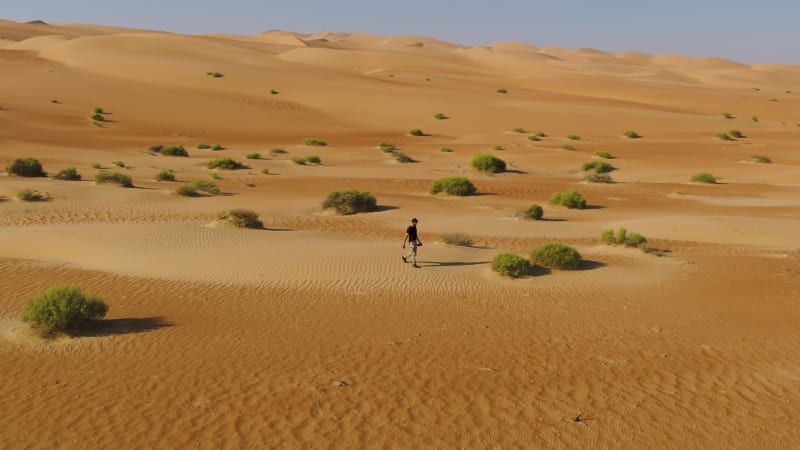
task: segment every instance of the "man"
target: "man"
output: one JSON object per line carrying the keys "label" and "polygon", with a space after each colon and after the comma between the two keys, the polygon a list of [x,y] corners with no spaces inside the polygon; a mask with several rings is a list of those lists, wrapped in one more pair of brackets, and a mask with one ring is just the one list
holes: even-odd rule
{"label": "man", "polygon": [[402,260],[407,263],[408,262],[407,258],[411,256],[414,268],[418,267],[416,258],[417,254],[417,250],[418,246],[422,246],[422,242],[418,239],[417,226],[418,222],[417,218],[412,218],[411,225],[407,227],[406,234],[403,244],[403,249],[405,249],[406,242],[410,243],[411,252],[406,255],[402,256]]}

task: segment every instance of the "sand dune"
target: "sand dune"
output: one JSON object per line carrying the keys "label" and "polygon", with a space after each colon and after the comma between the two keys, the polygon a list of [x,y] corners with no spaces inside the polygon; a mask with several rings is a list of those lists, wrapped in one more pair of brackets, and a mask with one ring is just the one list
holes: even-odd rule
{"label": "sand dune", "polygon": [[[746,65],[720,59],[533,46],[510,41],[473,48],[420,36],[388,36],[324,31],[312,35],[275,30],[253,35],[189,35],[101,26],[0,21],[0,86],[12,86],[0,95],[0,163],[4,167],[18,157],[36,157],[50,175],[75,166],[82,182],[0,175],[0,399],[0,447],[17,448],[406,448],[795,448],[800,436],[794,405],[800,401],[797,332],[800,264],[799,67],[775,64]],[[40,338],[18,319],[24,300],[58,283],[73,283],[109,302],[109,317],[80,337]],[[536,245],[556,240],[578,248],[585,260],[581,271],[537,271],[526,279],[505,279],[490,270],[491,258],[504,251],[527,256]],[[378,212],[339,217],[320,211],[320,203],[331,190],[363,189],[378,197]],[[470,177],[481,195],[459,198],[429,194],[431,180],[455,174]],[[602,230],[622,227],[646,236],[654,253],[605,245],[599,239]],[[243,230],[212,226],[220,211],[248,208],[260,215],[265,230]],[[602,150],[614,154],[611,184],[584,182],[581,166]],[[411,216],[421,218],[419,268],[401,262],[403,232]],[[478,152],[490,152],[508,162],[509,172],[491,175],[472,170],[469,160]],[[550,194],[572,188],[586,195],[590,207],[581,211],[548,205]],[[217,183],[222,195],[191,198],[175,195],[176,187],[201,179]],[[95,165],[132,176],[134,189],[94,184]],[[247,165],[241,170],[209,170],[205,164],[224,155]],[[189,158],[153,155],[149,146],[185,145]],[[534,202],[544,207],[546,221],[522,221],[517,214]],[[441,235],[460,231],[475,240],[471,248],[446,245]],[[375,146],[389,141],[416,162],[402,164]],[[28,203],[16,199],[23,188],[49,194],[50,201]],[[706,185],[689,182],[697,172],[713,172],[719,183]],[[173,169],[177,182],[155,181],[160,170]],[[319,156],[323,164],[298,165],[291,158]],[[716,134],[738,129],[744,137],[724,142]],[[103,107],[105,120],[92,123],[92,108]],[[304,138],[324,139],[326,147],[303,145]],[[222,144],[223,150],[197,149],[197,143]],[[640,139],[625,138],[625,130],[638,131]],[[757,154],[772,163],[754,163]]]}

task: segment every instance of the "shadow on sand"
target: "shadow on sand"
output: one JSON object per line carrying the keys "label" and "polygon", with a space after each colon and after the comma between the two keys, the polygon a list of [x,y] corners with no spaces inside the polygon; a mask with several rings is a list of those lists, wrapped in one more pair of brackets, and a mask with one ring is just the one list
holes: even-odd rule
{"label": "shadow on sand", "polygon": [[145,317],[143,318],[131,318],[100,320],[92,323],[80,331],[73,334],[75,336],[107,336],[140,333],[157,330],[162,328],[174,326],[174,324],[167,321],[161,317]]}
{"label": "shadow on sand", "polygon": [[588,260],[583,260],[581,263],[579,271],[580,270],[584,271],[597,269],[608,266],[606,264],[598,261]]}
{"label": "shadow on sand", "polygon": [[429,261],[418,261],[418,265],[421,267],[451,267],[468,266],[483,265],[490,264],[491,261],[464,262],[463,261],[457,262],[451,262]]}

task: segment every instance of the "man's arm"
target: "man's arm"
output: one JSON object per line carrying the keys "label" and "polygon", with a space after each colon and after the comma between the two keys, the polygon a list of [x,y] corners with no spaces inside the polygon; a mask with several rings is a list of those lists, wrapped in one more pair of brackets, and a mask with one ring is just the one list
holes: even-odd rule
{"label": "man's arm", "polygon": [[405,248],[406,243],[409,239],[409,235],[407,233],[406,235],[403,242],[403,248]]}

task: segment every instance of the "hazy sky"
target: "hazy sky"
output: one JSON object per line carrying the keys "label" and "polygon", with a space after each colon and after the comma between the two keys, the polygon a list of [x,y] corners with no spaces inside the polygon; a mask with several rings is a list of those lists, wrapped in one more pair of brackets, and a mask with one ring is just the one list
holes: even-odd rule
{"label": "hazy sky", "polygon": [[638,51],[648,53],[675,53],[693,56],[718,56],[749,63],[764,62],[800,63],[800,0],[562,0],[544,1],[502,0],[486,1],[464,0],[340,0],[336,1],[298,0],[277,2],[252,0],[2,0],[0,18],[22,21],[38,19],[55,22],[96,23],[188,33],[220,32],[250,34],[270,29],[279,29],[302,32],[330,31],[363,32],[385,35],[418,34],[469,45],[480,45],[509,40],[525,42],[537,46],[554,45],[569,48],[590,47],[608,51]]}

